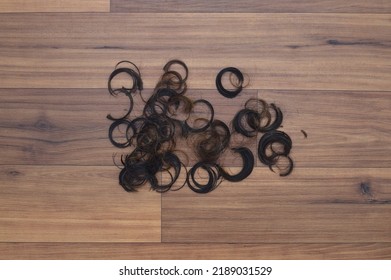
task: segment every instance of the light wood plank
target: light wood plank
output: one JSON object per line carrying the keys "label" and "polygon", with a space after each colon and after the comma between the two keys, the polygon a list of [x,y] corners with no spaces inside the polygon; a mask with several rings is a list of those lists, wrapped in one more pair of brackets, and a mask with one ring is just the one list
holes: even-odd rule
{"label": "light wood plank", "polygon": [[[344,167],[355,168],[378,167],[391,167],[391,145],[390,141],[391,137],[391,97],[390,92],[364,92],[322,91],[282,91],[262,90],[258,92],[258,97],[263,99],[270,103],[274,103],[281,108],[284,118],[281,130],[289,134],[293,142],[291,155],[295,162],[296,167]],[[301,129],[308,135],[306,139]],[[263,134],[258,134],[259,139]],[[263,165],[259,161],[259,167]]]}
{"label": "light wood plank", "polygon": [[175,243],[171,244],[163,243],[90,243],[86,242],[84,243],[0,243],[0,249],[2,253],[0,259],[115,259],[122,260],[126,259],[143,260],[186,259],[190,260],[197,259],[216,259],[239,260],[248,259],[261,260],[290,259],[362,259],[366,260],[371,259],[391,259],[391,243],[358,243],[302,244],[304,243],[294,244],[287,243],[279,244],[224,244],[202,243],[188,244],[190,243]]}
{"label": "light wood plank", "polygon": [[[131,149],[119,149],[112,146],[108,139],[108,130],[111,122],[105,118],[108,113],[119,113],[127,109],[129,102],[127,97],[114,98],[109,95],[107,89],[0,89],[0,154],[0,164],[75,165],[100,165],[113,166],[112,154],[117,154],[118,163],[120,154],[130,153]],[[234,101],[223,97],[215,90],[195,90],[189,89],[187,96],[193,100],[202,98],[210,101],[214,107],[216,119],[220,119],[229,124],[235,113],[245,102],[249,98],[258,96],[255,90],[245,90]],[[177,149],[189,155],[189,164],[196,161],[192,146],[192,136],[186,141],[178,141]],[[256,143],[255,139],[243,139],[239,137],[233,137],[232,147],[236,146],[235,143],[250,147],[255,154]],[[131,118],[141,115],[144,105],[137,94],[134,98],[134,107]],[[240,160],[234,161],[234,157],[228,153],[224,158],[225,165],[233,166],[241,164]],[[145,90],[142,95],[147,98],[151,94],[152,90]]]}
{"label": "light wood plank", "polygon": [[44,0],[46,1],[38,0],[2,0],[0,3],[0,13],[7,13],[30,12],[110,12],[110,0],[80,0],[82,1],[70,0],[65,1],[63,0]]}
{"label": "light wood plank", "polygon": [[6,14],[0,15],[2,26],[0,33],[2,39],[0,51],[0,88],[105,88],[108,75],[117,61],[128,58],[140,66],[147,87],[153,87],[164,63],[170,58],[181,58],[187,62],[191,72],[189,84],[192,88],[214,89],[215,75],[223,66],[237,66],[252,77],[251,87],[257,89],[295,89],[376,90],[385,91],[391,89],[391,74],[390,70],[391,53],[390,44],[391,24],[390,15],[372,14],[188,14],[103,14],[96,13],[75,14]]}
{"label": "light wood plank", "polygon": [[222,0],[209,1],[205,0],[190,0],[186,1],[172,0],[161,1],[125,0],[112,0],[111,9],[114,12],[155,12],[176,13],[180,12],[223,13],[240,13],[247,12],[270,13],[326,13],[330,12],[341,13],[390,13],[391,9],[391,5],[389,1],[385,0],[365,1],[367,0],[353,0],[341,1],[335,0],[321,1],[299,0],[246,0],[242,1]]}
{"label": "light wood plank", "polygon": [[0,242],[7,242],[148,242],[160,242],[160,233],[161,198],[159,194],[149,191],[147,187],[136,193],[127,194],[118,184],[118,170],[114,167],[99,167],[95,166],[87,167],[61,166],[0,166]]}
{"label": "light wood plank", "polygon": [[233,242],[244,243],[261,242],[265,243],[288,242],[320,243],[329,242],[391,242],[391,173],[389,168],[375,169],[298,168],[288,177],[282,178],[271,172],[266,168],[257,168],[245,181],[238,183],[223,182],[215,191],[206,195],[198,195],[187,189],[163,195],[162,206],[162,241],[167,242]]}

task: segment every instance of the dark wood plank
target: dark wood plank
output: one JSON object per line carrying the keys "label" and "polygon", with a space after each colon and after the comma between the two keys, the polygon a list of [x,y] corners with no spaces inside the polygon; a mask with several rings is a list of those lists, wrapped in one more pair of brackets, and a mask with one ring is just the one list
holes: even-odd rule
{"label": "dark wood plank", "polygon": [[7,13],[30,12],[110,12],[110,0],[82,0],[84,1],[70,0],[65,1],[61,0],[44,0],[46,1],[38,0],[2,0],[0,3],[0,13]]}
{"label": "dark wood plank", "polygon": [[193,14],[141,14],[91,13],[77,14],[38,13],[34,14],[0,14],[1,25],[0,38],[8,38],[0,43],[0,88],[105,88],[108,75],[118,60],[130,59],[140,66],[147,87],[152,88],[161,72],[162,67],[170,58],[180,58],[187,62],[191,72],[189,84],[192,88],[211,89],[215,87],[215,76],[223,66],[237,66],[252,77],[251,87],[257,89],[284,89],[373,90],[386,91],[391,89],[391,74],[389,70],[391,58],[390,43],[391,15],[371,14]]}
{"label": "dark wood plank", "polygon": [[[111,98],[106,90],[93,90],[89,89],[79,90],[63,90],[49,89],[43,90],[39,89],[33,90],[18,89],[16,90],[0,90],[1,108],[0,114],[1,118],[0,147],[2,156],[0,160],[1,164],[28,164],[93,165],[113,165],[112,155],[117,152],[121,153],[122,151],[113,147],[108,139],[108,129],[111,123],[106,117],[107,113],[115,112],[129,105],[126,98]],[[121,100],[125,105],[120,105]]]}
{"label": "dark wood plank", "polygon": [[178,13],[182,12],[191,13],[195,12],[206,13],[243,13],[247,12],[252,13],[324,13],[391,13],[391,5],[389,1],[385,0],[365,1],[367,0],[355,0],[340,1],[336,0],[326,1],[294,0],[253,0],[237,1],[217,0],[213,1],[201,0],[191,0],[187,1],[171,0],[166,1],[118,0],[111,0],[111,11],[116,12],[133,12],[131,13],[145,12],[149,13],[153,12]]}
{"label": "dark wood plank", "polygon": [[[108,113],[116,113],[118,117],[127,107],[130,101],[125,97],[115,98],[110,96],[107,90],[102,89],[0,89],[0,153],[0,165],[15,164],[64,165],[102,165],[113,166],[113,154],[117,154],[116,160],[122,154],[129,153],[132,149],[119,149],[112,146],[108,139],[108,130],[111,122],[105,118]],[[245,90],[234,101],[223,97],[214,90],[190,90],[186,95],[193,100],[203,98],[210,101],[214,105],[216,119],[220,119],[229,124],[234,115],[249,97],[257,97],[257,92],[253,90]],[[195,162],[192,145],[192,136],[186,141],[178,142],[177,149],[189,155],[191,164]],[[145,105],[138,96],[134,96],[134,108],[130,118],[140,116]],[[232,147],[236,143],[250,147],[255,152],[256,140],[252,139],[247,140],[240,137],[233,137]],[[237,166],[241,161],[232,161],[233,157],[228,154],[223,160],[227,166]],[[142,93],[146,98],[151,95],[152,90],[146,90]]]}
{"label": "dark wood plank", "polygon": [[115,259],[122,260],[126,259],[137,260],[144,260],[185,259],[189,260],[198,259],[225,259],[229,260],[258,259],[268,260],[283,259],[361,259],[365,260],[376,259],[391,259],[391,243],[345,243],[313,244],[309,243],[305,244],[301,243],[295,244],[288,243],[278,244],[224,244],[202,243],[189,244],[187,243],[176,243],[172,244],[162,243],[92,243],[85,242],[81,243],[45,243],[0,243],[0,249],[2,253],[0,259]]}
{"label": "dark wood plank", "polygon": [[[391,142],[391,131],[390,127],[391,121],[391,92],[355,92],[333,91],[281,91],[261,90],[257,95],[269,103],[274,103],[281,108],[284,118],[281,130],[289,134],[293,142],[293,148],[291,154],[295,162],[296,167],[341,167],[356,168],[379,167],[391,167]],[[307,134],[306,138],[301,129]],[[263,134],[258,134],[259,139]],[[258,166],[263,166],[260,162]]]}
{"label": "dark wood plank", "polygon": [[7,242],[148,242],[159,242],[161,235],[161,196],[144,188],[138,193],[127,193],[117,184],[118,170],[114,167],[37,166],[0,166],[0,242]]}
{"label": "dark wood plank", "polygon": [[[129,101],[125,98],[111,98],[106,89],[0,89],[0,153],[0,164],[23,164],[102,165],[113,166],[112,155],[126,153],[130,151],[114,148],[108,140],[108,129],[111,122],[106,119],[106,113],[125,110]],[[279,106],[285,115],[282,129],[289,134],[293,141],[292,155],[297,167],[391,167],[391,138],[389,126],[391,122],[391,101],[389,92],[282,91],[268,91],[264,90],[259,92],[259,97],[269,102],[273,102]],[[206,98],[215,106],[216,116],[229,124],[235,114],[243,105],[248,98],[256,96],[254,91],[245,91],[233,100],[222,97],[214,90],[191,90],[186,94],[194,100],[198,98]],[[243,141],[239,136],[232,142],[251,147],[256,157],[256,144],[254,139]],[[136,95],[133,116],[140,115],[144,104]],[[191,142],[178,144],[178,148],[191,156]],[[238,166],[239,162],[230,156],[223,160],[228,166]],[[308,138],[304,137],[301,130],[306,131]],[[147,90],[143,94],[147,97],[151,92]]]}
{"label": "dark wood plank", "polygon": [[250,243],[259,242],[266,243],[291,242],[307,243],[344,242],[391,242],[391,173],[389,168],[377,169],[361,168],[345,169],[319,168],[298,168],[288,177],[282,178],[271,172],[266,168],[257,168],[246,180],[239,183],[224,182],[214,191],[206,195],[198,195],[187,189],[163,195],[162,206],[162,242],[227,242]]}

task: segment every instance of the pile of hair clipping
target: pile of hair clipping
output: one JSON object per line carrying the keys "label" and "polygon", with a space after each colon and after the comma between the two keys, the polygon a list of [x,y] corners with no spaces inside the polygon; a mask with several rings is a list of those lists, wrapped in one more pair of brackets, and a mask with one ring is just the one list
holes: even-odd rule
{"label": "pile of hair clipping", "polygon": [[[196,193],[209,193],[218,187],[223,180],[238,182],[244,180],[252,173],[254,166],[254,155],[249,148],[242,146],[231,147],[232,132],[238,133],[248,138],[256,137],[259,133],[263,134],[258,144],[258,158],[275,173],[277,169],[280,176],[288,176],[293,168],[293,162],[289,154],[292,147],[292,141],[286,133],[278,130],[283,120],[282,111],[274,104],[268,104],[263,99],[250,98],[233,118],[231,128],[221,120],[215,118],[214,108],[210,102],[204,99],[193,100],[186,96],[189,71],[187,66],[182,60],[171,60],[163,68],[163,72],[148,100],[143,97],[143,82],[139,68],[131,61],[120,61],[108,78],[108,89],[111,96],[125,95],[130,102],[124,115],[120,117],[114,117],[108,113],[107,118],[112,121],[108,134],[110,142],[116,147],[127,151],[120,159],[119,183],[127,192],[133,192],[145,185],[150,185],[151,189],[158,192],[176,191],[186,186]],[[245,77],[239,69],[232,67],[221,69],[216,78],[216,86],[219,93],[227,98],[234,98],[243,90]],[[232,174],[220,163],[220,158],[228,150],[240,157],[243,165],[239,172]],[[180,148],[182,144],[177,144],[179,140],[188,143],[190,138],[197,161],[193,166],[188,168],[187,155]],[[139,94],[144,103],[142,115],[130,117],[134,104],[134,97]],[[130,86],[113,87],[113,82],[120,74],[130,80]],[[222,79],[227,72],[229,76],[229,80],[233,88],[225,89]],[[118,138],[118,130],[123,134]]]}

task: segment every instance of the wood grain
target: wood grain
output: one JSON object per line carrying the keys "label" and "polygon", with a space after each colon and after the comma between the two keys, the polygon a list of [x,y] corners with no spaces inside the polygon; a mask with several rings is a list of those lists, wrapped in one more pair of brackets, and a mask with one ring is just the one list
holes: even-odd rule
{"label": "wood grain", "polygon": [[343,169],[329,168],[325,169],[309,168],[298,168],[288,177],[282,178],[271,172],[266,168],[256,168],[244,182],[238,184],[223,182],[218,189],[207,195],[198,195],[188,190],[163,195],[162,206],[162,241],[167,242],[212,242],[265,243],[294,242],[303,243],[348,242],[391,242],[391,173],[389,168],[377,169],[363,168]]}
{"label": "wood grain", "polygon": [[70,0],[65,1],[63,0],[44,0],[46,1],[38,0],[2,0],[0,3],[0,13],[37,12],[110,12],[110,0],[80,0],[82,1]]}
{"label": "wood grain", "polygon": [[[64,165],[113,165],[112,155],[116,152],[123,152],[113,147],[108,139],[108,129],[111,123],[106,119],[106,115],[111,112],[115,112],[128,106],[128,100],[124,98],[110,98],[107,90],[94,90],[88,89],[78,90],[32,89],[34,90],[24,89],[10,90],[2,89],[0,93],[1,103],[0,107],[1,125],[0,136],[1,164],[32,164],[49,165],[53,164]],[[118,102],[123,101],[123,106]]]}
{"label": "wood grain", "polygon": [[127,194],[117,183],[118,170],[114,167],[39,166],[9,165],[0,167],[0,242],[7,242],[148,242],[160,242],[160,233],[161,198],[159,194],[150,191],[146,188],[138,193]]}
{"label": "wood grain", "polygon": [[[291,154],[295,161],[296,167],[341,167],[356,168],[379,167],[391,167],[391,145],[388,141],[391,139],[390,125],[391,121],[391,103],[390,92],[357,92],[335,91],[282,91],[262,90],[258,92],[258,97],[263,99],[280,107],[284,115],[283,126],[280,130],[287,132],[293,140],[293,148]],[[306,138],[301,130],[308,134]],[[259,134],[258,139],[263,135]],[[263,166],[260,162],[258,166]]]}
{"label": "wood grain", "polygon": [[92,243],[85,242],[81,243],[45,243],[0,243],[1,259],[115,259],[122,260],[126,259],[135,260],[151,260],[178,259],[199,260],[212,259],[235,260],[253,259],[258,260],[295,259],[361,259],[365,260],[372,259],[391,259],[391,243],[330,243],[324,244],[302,243],[294,244],[290,243],[278,244],[272,243],[250,244],[240,244],[188,243]]}
{"label": "wood grain", "polygon": [[140,12],[179,13],[188,12],[215,13],[241,13],[245,12],[258,13],[349,13],[391,13],[391,5],[389,1],[385,0],[365,1],[367,0],[349,0],[341,2],[337,0],[321,1],[297,0],[243,0],[245,1],[221,0],[210,1],[204,0],[190,0],[185,2],[178,0],[159,1],[127,0],[111,0],[111,12],[130,12],[135,13]]}
{"label": "wood grain", "polygon": [[[390,141],[391,105],[391,2],[384,0],[311,1],[303,0],[186,1],[94,0],[74,1],[3,0],[0,4],[0,224],[0,259],[391,259],[391,145]],[[133,61],[140,67],[145,88],[152,89],[162,73],[162,66],[173,57],[184,60],[190,68],[189,96],[194,99],[202,97],[212,101],[218,117],[228,123],[247,98],[256,96],[277,104],[284,113],[283,130],[289,133],[293,141],[292,155],[296,167],[289,177],[281,178],[260,164],[246,181],[234,184],[225,182],[212,193],[202,196],[185,189],[160,195],[149,191],[147,185],[138,194],[126,193],[118,184],[118,169],[113,166],[112,155],[124,152],[111,146],[107,134],[110,123],[105,117],[110,112],[122,113],[127,107],[127,98],[111,98],[106,89],[108,76],[117,62],[124,59]],[[250,86],[235,100],[226,100],[215,91],[215,75],[225,66],[236,66],[251,77]],[[239,161],[230,155],[223,159],[233,173],[238,169]],[[142,104],[138,98],[132,117],[141,113]],[[254,139],[247,143],[255,152],[256,144]]]}
{"label": "wood grain", "polygon": [[[113,153],[119,162],[119,155],[129,153],[132,149],[119,149],[112,146],[108,139],[108,130],[111,123],[105,116],[109,113],[120,117],[122,111],[127,109],[129,102],[127,97],[112,98],[106,89],[0,89],[0,154],[0,165],[15,164],[68,165],[113,166]],[[189,89],[187,96],[193,100],[202,98],[210,101],[214,105],[215,119],[220,119],[229,124],[235,114],[248,98],[254,98],[258,95],[256,90],[244,90],[240,96],[234,102],[223,97],[214,90],[195,90]],[[192,136],[186,141],[178,142],[178,149],[188,154],[190,162],[195,162],[192,146]],[[134,107],[130,117],[133,118],[141,115],[144,105],[140,97],[136,95],[134,99]],[[255,154],[256,139],[243,139],[239,137],[233,137],[233,142],[250,147]],[[229,166],[236,166],[241,163],[228,154],[223,160]],[[152,90],[145,90],[142,95],[146,98],[151,95]]]}
{"label": "wood grain", "polygon": [[[0,89],[0,154],[0,164],[79,165],[113,166],[112,155],[126,153],[130,151],[114,148],[108,140],[108,129],[111,123],[106,118],[107,113],[118,113],[128,106],[127,97],[111,98],[106,89]],[[264,90],[259,92],[259,97],[269,102],[273,102],[279,106],[284,114],[283,130],[291,136],[293,141],[292,155],[297,167],[344,167],[348,168],[383,167],[391,167],[391,138],[389,126],[391,122],[391,100],[388,92],[294,91],[270,91]],[[229,124],[236,112],[241,109],[248,98],[256,96],[256,92],[249,90],[243,92],[234,100],[223,98],[214,90],[189,90],[188,95],[191,99],[204,98],[210,101],[215,107],[215,117]],[[256,146],[255,139],[246,140],[235,136],[232,142],[251,147],[256,157]],[[140,115],[143,107],[142,101],[135,95],[135,106],[131,117]],[[229,166],[239,166],[242,162],[232,160],[236,158],[228,154],[222,161]],[[179,148],[191,156],[191,142],[177,145]],[[147,97],[152,92],[146,89],[143,94]],[[308,138],[304,137],[301,130],[306,130]]]}
{"label": "wood grain", "polygon": [[118,60],[129,59],[140,65],[146,87],[152,88],[161,72],[162,65],[171,58],[183,58],[191,70],[189,86],[193,88],[212,89],[217,71],[225,66],[236,66],[249,74],[252,80],[251,88],[258,89],[359,90],[389,91],[391,87],[390,63],[391,59],[390,38],[391,24],[390,15],[386,14],[266,14],[180,14],[102,14],[94,13],[76,14],[4,14],[0,15],[1,24],[0,37],[5,38],[0,45],[0,88],[105,88],[107,76]]}

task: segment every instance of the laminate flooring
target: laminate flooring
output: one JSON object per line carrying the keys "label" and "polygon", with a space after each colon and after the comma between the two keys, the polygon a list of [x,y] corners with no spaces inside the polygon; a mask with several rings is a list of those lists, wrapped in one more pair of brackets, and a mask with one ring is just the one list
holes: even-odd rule
{"label": "laminate flooring", "polygon": [[[90,1],[5,1],[0,4],[0,259],[309,259],[391,259],[391,1],[367,1],[248,0],[242,1],[148,1],[105,0]],[[161,74],[163,65],[173,58],[183,59],[190,69],[188,97],[209,99],[215,107],[217,117],[228,123],[248,98],[261,98],[280,107],[284,114],[283,130],[292,137],[295,168],[290,176],[282,178],[258,162],[250,178],[238,183],[224,182],[211,193],[201,196],[187,189],[161,194],[150,191],[146,185],[139,193],[126,193],[118,184],[118,170],[113,161],[122,151],[113,147],[107,137],[109,124],[106,114],[126,108],[126,100],[110,97],[106,88],[108,76],[119,60],[131,60],[140,67],[145,87],[143,94],[150,94]],[[235,99],[224,99],[215,89],[215,77],[220,69],[229,66],[238,67],[250,77],[250,85]],[[230,155],[224,161],[233,172],[239,168],[240,162]],[[257,138],[246,143],[255,153]],[[135,103],[134,115],[142,111],[142,103]]]}

